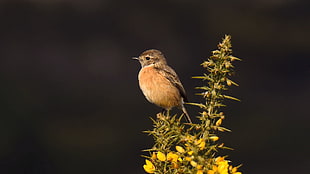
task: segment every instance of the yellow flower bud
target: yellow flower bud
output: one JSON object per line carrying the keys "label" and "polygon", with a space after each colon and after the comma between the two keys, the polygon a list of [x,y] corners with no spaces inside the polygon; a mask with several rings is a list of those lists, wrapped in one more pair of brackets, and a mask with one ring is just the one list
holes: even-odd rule
{"label": "yellow flower bud", "polygon": [[228,79],[227,80],[226,82],[228,86],[231,86],[232,85],[232,81]]}
{"label": "yellow flower bud", "polygon": [[220,126],[222,123],[222,119],[221,118],[216,121],[216,126]]}
{"label": "yellow flower bud", "polygon": [[192,142],[193,138],[192,136],[188,135],[185,137],[185,141],[190,142]]}
{"label": "yellow flower bud", "polygon": [[[238,172],[237,171],[237,167],[234,167],[231,169],[232,173]],[[231,165],[230,167],[232,167]]]}
{"label": "yellow flower bud", "polygon": [[175,147],[178,152],[183,153],[185,152],[184,148],[180,146],[177,146]]}
{"label": "yellow flower bud", "polygon": [[160,152],[158,152],[157,155],[157,159],[161,161],[166,161],[166,157],[164,153]]}
{"label": "yellow flower bud", "polygon": [[203,142],[202,142],[197,146],[201,149],[199,150],[203,150],[205,148],[205,144],[206,144],[204,140]]}
{"label": "yellow flower bud", "polygon": [[194,167],[196,167],[197,166],[197,162],[193,161],[190,161],[190,164]]}
{"label": "yellow flower bud", "polygon": [[198,140],[195,141],[196,146],[197,144],[200,149],[201,150],[203,150],[205,147],[205,143],[204,139],[200,139]]}
{"label": "yellow flower bud", "polygon": [[217,136],[213,136],[209,137],[212,141],[216,141],[220,138]]}
{"label": "yellow flower bud", "polygon": [[155,152],[153,152],[151,158],[153,160],[155,160],[157,157]]}
{"label": "yellow flower bud", "polygon": [[[238,167],[233,167],[231,170],[232,174],[243,174],[241,172],[237,172]],[[232,167],[231,165],[230,167]]]}
{"label": "yellow flower bud", "polygon": [[206,117],[207,116],[207,112],[205,111],[203,111],[202,114],[203,117]]}
{"label": "yellow flower bud", "polygon": [[195,140],[195,145],[199,145],[203,140],[204,139],[198,139],[200,140]]}

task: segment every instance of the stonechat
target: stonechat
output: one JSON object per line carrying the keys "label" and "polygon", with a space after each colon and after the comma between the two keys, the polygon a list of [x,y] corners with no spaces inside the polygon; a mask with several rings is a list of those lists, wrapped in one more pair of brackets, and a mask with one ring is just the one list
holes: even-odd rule
{"label": "stonechat", "polygon": [[140,61],[141,67],[142,67],[138,75],[139,85],[144,95],[149,102],[153,103],[158,106],[163,108],[168,111],[174,107],[180,108],[186,116],[187,121],[191,123],[191,120],[184,106],[184,102],[187,102],[186,94],[183,86],[176,73],[167,63],[166,59],[162,53],[158,50],[154,49],[144,51],[139,57],[132,58]]}

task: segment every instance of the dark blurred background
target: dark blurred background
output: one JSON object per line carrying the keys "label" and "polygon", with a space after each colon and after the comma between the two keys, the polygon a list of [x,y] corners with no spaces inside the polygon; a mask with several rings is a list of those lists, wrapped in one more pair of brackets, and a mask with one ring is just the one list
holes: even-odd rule
{"label": "dark blurred background", "polygon": [[[149,48],[159,48],[166,56],[170,65],[176,70],[182,81],[192,102],[204,102],[200,97],[195,95],[194,87],[203,83],[190,77],[204,73],[200,65],[226,34],[232,35],[233,50],[236,57],[242,58],[243,62],[236,62],[236,74],[233,78],[241,87],[232,87],[228,93],[241,99],[243,102],[225,102],[229,106],[224,109],[227,116],[223,126],[230,128],[234,132],[222,135],[220,141],[236,150],[223,152],[232,160],[234,165],[243,164],[240,170],[245,173],[257,174],[292,173],[308,173],[310,164],[309,130],[310,67],[309,47],[310,19],[309,0],[254,0],[250,1],[234,0],[202,1],[194,0],[123,1],[111,0],[0,0],[0,81],[0,103],[0,174],[23,174],[82,174],[86,173],[101,174],[127,173],[131,174],[144,173],[142,166],[144,162],[141,150],[152,147],[152,139],[141,131],[153,128],[149,117],[153,117],[160,109],[146,101],[138,86],[137,75],[141,65],[130,58]],[[193,118],[197,113],[197,107],[187,106]]]}

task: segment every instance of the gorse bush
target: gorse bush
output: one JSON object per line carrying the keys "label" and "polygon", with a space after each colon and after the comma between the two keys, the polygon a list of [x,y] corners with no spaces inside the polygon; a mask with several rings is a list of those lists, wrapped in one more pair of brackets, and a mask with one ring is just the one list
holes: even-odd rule
{"label": "gorse bush", "polygon": [[198,118],[198,123],[186,123],[182,122],[182,116],[172,115],[168,112],[164,114],[162,113],[157,114],[157,118],[153,120],[153,130],[144,131],[154,137],[154,144],[152,148],[144,150],[150,154],[144,156],[147,162],[142,166],[147,173],[162,174],[242,174],[238,170],[239,166],[233,168],[226,156],[219,156],[217,152],[221,149],[230,149],[222,143],[218,143],[219,137],[216,133],[221,132],[231,131],[221,125],[226,115],[220,110],[224,106],[223,101],[225,99],[239,100],[237,98],[223,94],[232,85],[239,86],[235,82],[230,79],[234,67],[232,63],[236,60],[240,60],[232,55],[230,36],[226,35],[222,42],[218,44],[218,49],[212,52],[211,56],[201,64],[206,71],[205,75],[193,77],[204,81],[206,85],[196,88],[201,91],[197,95],[201,95],[205,102],[203,103],[187,103],[201,108]]}

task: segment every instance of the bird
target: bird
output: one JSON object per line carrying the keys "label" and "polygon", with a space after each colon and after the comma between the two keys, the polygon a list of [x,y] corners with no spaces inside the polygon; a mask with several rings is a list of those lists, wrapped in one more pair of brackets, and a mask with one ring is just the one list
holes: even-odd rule
{"label": "bird", "polygon": [[141,53],[139,57],[133,57],[133,59],[137,60],[141,63],[141,68],[138,74],[138,79],[140,88],[142,92],[148,101],[162,108],[168,112],[174,107],[180,108],[186,116],[187,121],[192,124],[192,122],[188,113],[184,106],[184,102],[188,101],[185,90],[175,70],[168,65],[165,57],[162,52],[156,49],[149,49]]}

